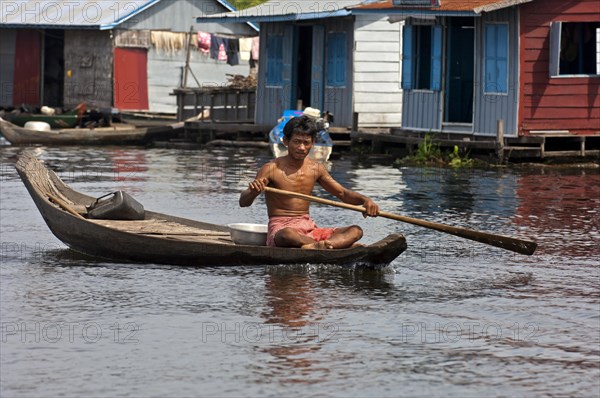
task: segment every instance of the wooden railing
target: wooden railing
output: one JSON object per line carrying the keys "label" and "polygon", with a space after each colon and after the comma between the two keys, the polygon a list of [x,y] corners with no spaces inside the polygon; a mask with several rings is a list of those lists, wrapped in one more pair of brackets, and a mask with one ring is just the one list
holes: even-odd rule
{"label": "wooden railing", "polygon": [[208,88],[179,88],[174,90],[173,93],[177,98],[177,114],[178,120],[182,121],[200,115],[199,120],[214,123],[222,122],[237,123],[254,123],[255,117],[256,89],[240,89],[225,87],[212,87]]}

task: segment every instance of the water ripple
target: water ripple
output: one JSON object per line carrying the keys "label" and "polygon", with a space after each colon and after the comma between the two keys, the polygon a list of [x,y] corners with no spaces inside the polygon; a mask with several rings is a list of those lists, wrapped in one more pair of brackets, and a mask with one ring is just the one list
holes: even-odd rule
{"label": "water ripple", "polygon": [[[600,387],[599,340],[600,173],[589,169],[465,170],[398,168],[378,164],[362,165],[349,156],[332,162],[331,174],[343,184],[371,196],[384,210],[436,222],[535,240],[539,246],[535,256],[523,256],[427,229],[382,218],[364,219],[358,213],[315,205],[311,211],[321,225],[360,224],[368,244],[396,231],[406,234],[409,248],[389,266],[377,270],[326,265],[219,267],[198,268],[145,264],[124,264],[91,258],[69,250],[49,232],[12,165],[19,149],[4,145],[0,150],[0,224],[1,228],[0,305],[2,316],[1,396],[134,396],[308,396],[592,396]],[[149,209],[216,223],[239,221],[266,222],[265,205],[261,198],[250,208],[238,209],[236,197],[270,156],[267,151],[222,149],[202,151],[131,148],[39,148],[35,151],[77,190],[96,196],[121,188],[131,193]]]}

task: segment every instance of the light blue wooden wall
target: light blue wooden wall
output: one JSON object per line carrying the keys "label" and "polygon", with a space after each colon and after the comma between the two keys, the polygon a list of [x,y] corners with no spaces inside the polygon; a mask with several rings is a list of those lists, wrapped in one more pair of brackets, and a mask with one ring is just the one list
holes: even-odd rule
{"label": "light blue wooden wall", "polygon": [[441,107],[441,97],[443,92],[426,90],[403,90],[402,127],[421,131],[437,131],[441,130],[442,115],[443,111]]}

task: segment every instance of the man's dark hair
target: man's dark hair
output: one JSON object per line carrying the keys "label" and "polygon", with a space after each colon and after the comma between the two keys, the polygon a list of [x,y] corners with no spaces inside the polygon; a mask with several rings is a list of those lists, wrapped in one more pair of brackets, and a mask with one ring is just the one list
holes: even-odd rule
{"label": "man's dark hair", "polygon": [[313,119],[307,116],[303,115],[304,116],[295,117],[290,120],[285,126],[283,130],[284,136],[289,141],[294,133],[306,135],[310,135],[313,141],[316,139],[317,129],[316,125]]}

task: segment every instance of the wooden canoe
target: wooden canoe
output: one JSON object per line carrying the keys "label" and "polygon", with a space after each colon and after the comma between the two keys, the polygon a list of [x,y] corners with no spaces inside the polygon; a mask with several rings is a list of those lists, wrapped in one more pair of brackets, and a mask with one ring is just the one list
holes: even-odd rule
{"label": "wooden canoe", "polygon": [[388,264],[406,250],[406,240],[401,234],[393,234],[371,245],[339,250],[313,250],[239,245],[233,244],[228,227],[171,216],[145,210],[145,220],[133,221],[93,220],[86,218],[86,207],[96,199],[74,191],[29,151],[25,151],[19,157],[16,168],[31,196],[48,226],[55,236],[74,250],[90,255],[125,262],[137,262],[200,266],[267,264],[315,264],[364,265],[371,266]]}
{"label": "wooden canoe", "polygon": [[40,131],[28,129],[16,125],[10,122],[0,118],[0,132],[12,145],[29,145],[33,144],[52,145],[99,145],[122,144],[141,144],[149,142],[156,139],[164,139],[170,136],[174,137],[179,129],[183,128],[183,122],[170,124],[165,126],[145,127],[136,127],[135,125],[123,124],[116,124],[110,127],[88,128],[72,128],[58,129],[47,131]]}

